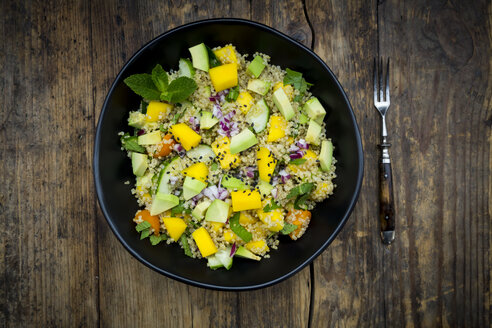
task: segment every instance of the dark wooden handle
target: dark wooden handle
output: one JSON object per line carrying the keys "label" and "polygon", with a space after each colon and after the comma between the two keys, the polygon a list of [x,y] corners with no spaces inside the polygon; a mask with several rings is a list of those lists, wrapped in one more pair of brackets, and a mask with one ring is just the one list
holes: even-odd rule
{"label": "dark wooden handle", "polygon": [[394,240],[395,222],[395,215],[394,204],[393,191],[392,172],[390,163],[379,163],[380,177],[380,210],[381,236],[384,244],[390,244]]}

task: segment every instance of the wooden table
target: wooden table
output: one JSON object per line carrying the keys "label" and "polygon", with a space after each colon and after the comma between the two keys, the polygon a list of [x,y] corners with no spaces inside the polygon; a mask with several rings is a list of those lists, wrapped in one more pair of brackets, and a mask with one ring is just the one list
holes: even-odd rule
{"label": "wooden table", "polygon": [[[490,327],[491,323],[491,260],[492,162],[491,139],[492,115],[492,13],[490,1],[374,1],[258,0],[150,2],[118,1],[0,1],[0,88],[4,97],[0,113],[1,200],[0,326],[34,326],[173,327],[208,326],[219,327],[444,326]],[[151,271],[127,253],[113,235],[98,208],[92,174],[92,156],[95,128],[104,98],[120,67],[146,42],[177,25],[212,17],[242,17],[272,26],[313,48],[335,72],[348,94],[360,126],[365,150],[365,178],[357,207],[337,240],[309,267],[283,283],[262,290],[238,293],[211,291],[188,286]],[[378,236],[377,175],[379,119],[372,102],[372,60],[378,56],[392,57],[392,105],[389,114],[398,229],[395,245],[383,247]]]}

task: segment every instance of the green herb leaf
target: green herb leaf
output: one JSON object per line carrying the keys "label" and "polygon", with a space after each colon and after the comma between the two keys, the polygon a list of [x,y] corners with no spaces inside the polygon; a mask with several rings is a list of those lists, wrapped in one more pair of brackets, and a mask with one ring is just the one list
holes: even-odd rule
{"label": "green herb leaf", "polygon": [[161,132],[165,133],[169,130],[166,128],[165,128],[163,124],[160,124],[159,129]]}
{"label": "green herb leaf", "polygon": [[297,95],[296,95],[293,100],[296,102],[301,102],[303,98],[303,95],[301,94]]}
{"label": "green herb leaf", "polygon": [[185,255],[190,256],[188,257],[193,257],[193,255],[191,251],[191,249],[188,242],[187,236],[183,233],[180,238],[181,243],[184,250]]}
{"label": "green herb leaf", "polygon": [[156,87],[150,74],[135,74],[125,78],[124,82],[128,87],[138,95],[142,96],[144,99],[151,100],[160,100],[161,93]]}
{"label": "green herb leaf", "polygon": [[287,199],[290,199],[296,197],[300,195],[309,194],[312,190],[314,188],[314,184],[312,183],[305,183],[291,189],[288,195],[287,194]]}
{"label": "green herb leaf", "polygon": [[153,235],[151,235],[149,239],[150,239],[151,244],[154,246],[158,244],[162,241],[163,241],[167,240],[167,236],[164,234],[160,234],[159,236]]}
{"label": "green herb leaf", "polygon": [[235,87],[230,89],[228,95],[227,93],[226,99],[228,102],[232,102],[236,101],[239,95],[239,86],[237,86]]}
{"label": "green herb leaf", "polygon": [[139,232],[140,232],[151,227],[151,224],[149,223],[150,222],[144,221],[140,223],[136,226],[136,231]]}
{"label": "green herb leaf", "polygon": [[297,225],[296,225],[289,223],[285,223],[282,230],[280,230],[280,233],[284,234],[282,235],[287,235],[291,233],[297,229]]}
{"label": "green herb leaf", "polygon": [[284,78],[283,83],[285,84],[289,84],[293,85],[293,87],[303,93],[311,86],[314,84],[309,83],[302,77],[302,73],[291,70],[289,68],[285,68],[287,73]]}
{"label": "green herb leaf", "polygon": [[120,140],[121,140],[122,145],[126,150],[141,153],[145,153],[146,149],[142,146],[138,144],[138,137],[136,136],[130,136],[128,132],[126,134],[122,136]]}
{"label": "green herb leaf", "polygon": [[180,201],[180,203],[176,206],[171,209],[171,215],[174,216],[179,214],[183,214],[184,213],[189,214],[191,213],[191,209],[189,208],[185,208],[184,205],[184,201]]}
{"label": "green herb leaf", "polygon": [[268,203],[263,209],[263,212],[269,212],[273,210],[281,208],[281,206],[280,206],[272,199],[269,205]]}
{"label": "green herb leaf", "polygon": [[166,90],[168,86],[168,76],[160,64],[157,64],[152,71],[152,75],[151,75],[153,83],[154,83],[158,90],[162,92],[166,91]]}
{"label": "green herb leaf", "polygon": [[217,170],[218,168],[218,164],[215,162],[214,161],[211,165],[210,169],[213,171]]}
{"label": "green herb leaf", "polygon": [[174,116],[172,120],[172,124],[176,124],[182,116],[184,113],[186,109],[187,108],[183,108],[182,110],[177,112]]}
{"label": "green herb leaf", "polygon": [[229,223],[231,230],[243,240],[247,242],[251,241],[252,237],[252,234],[242,226],[239,222],[240,213],[238,211],[229,221]]}
{"label": "green herb leaf", "polygon": [[297,159],[292,160],[288,163],[290,164],[297,165],[301,165],[303,164],[308,160],[303,158],[299,158]]}
{"label": "green herb leaf", "polygon": [[186,77],[182,76],[172,81],[167,88],[167,90],[162,93],[160,97],[161,100],[167,101],[171,103],[177,103],[186,100],[197,88],[197,84],[193,79]]}
{"label": "green herb leaf", "polygon": [[141,232],[140,240],[147,238],[150,234],[151,234],[150,229],[146,229]]}
{"label": "green herb leaf", "polygon": [[212,50],[207,45],[206,47],[208,54],[209,60],[209,64],[210,68],[216,67],[222,65],[221,63],[216,56]]}
{"label": "green herb leaf", "polygon": [[306,194],[298,196],[294,203],[294,208],[298,210],[304,210],[306,209],[306,205],[305,203],[309,196],[309,193]]}
{"label": "green herb leaf", "polygon": [[146,114],[148,105],[149,105],[146,101],[142,100],[140,104],[140,111],[141,113]]}

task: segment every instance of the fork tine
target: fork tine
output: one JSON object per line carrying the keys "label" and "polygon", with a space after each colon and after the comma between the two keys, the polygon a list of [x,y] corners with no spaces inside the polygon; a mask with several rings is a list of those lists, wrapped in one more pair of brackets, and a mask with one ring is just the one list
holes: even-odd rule
{"label": "fork tine", "polygon": [[380,60],[379,71],[379,88],[380,98],[379,98],[381,102],[384,101],[383,92],[383,60],[381,56]]}
{"label": "fork tine", "polygon": [[376,58],[374,58],[374,67],[373,71],[374,85],[374,103],[377,103],[378,101],[378,86],[377,69]]}
{"label": "fork tine", "polygon": [[385,101],[388,102],[390,101],[389,82],[390,68],[390,58],[388,57],[387,63],[386,80],[386,97]]}

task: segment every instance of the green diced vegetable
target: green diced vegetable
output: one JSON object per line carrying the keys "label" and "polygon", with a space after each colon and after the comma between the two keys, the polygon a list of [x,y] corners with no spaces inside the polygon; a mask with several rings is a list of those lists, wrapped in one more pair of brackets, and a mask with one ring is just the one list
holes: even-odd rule
{"label": "green diced vegetable", "polygon": [[289,84],[293,85],[293,87],[303,93],[310,87],[314,84],[306,82],[306,80],[302,77],[302,73],[294,71],[288,68],[285,69],[287,73],[284,78],[283,83],[285,84]]}
{"label": "green diced vegetable", "polygon": [[247,242],[251,241],[252,237],[252,234],[242,226],[239,222],[240,213],[238,212],[234,214],[234,215],[229,221],[229,223],[231,230],[243,240]]}
{"label": "green diced vegetable", "polygon": [[182,234],[180,238],[181,243],[183,247],[185,255],[190,256],[188,257],[193,257],[193,255],[191,251],[191,249],[188,242],[187,236],[184,234]]}
{"label": "green diced vegetable", "polygon": [[275,202],[276,201],[272,199],[269,205],[268,203],[263,209],[263,212],[271,212],[271,211],[276,209],[283,208]]}
{"label": "green diced vegetable", "polygon": [[129,133],[126,133],[120,138],[122,145],[126,150],[141,153],[146,153],[146,149],[142,146],[138,144],[138,137],[136,136],[130,136]]}
{"label": "green diced vegetable", "polygon": [[230,89],[229,93],[227,94],[226,99],[228,102],[232,102],[236,101],[239,95],[239,86],[237,86],[235,87]]}
{"label": "green diced vegetable", "polygon": [[297,225],[289,223],[285,223],[282,230],[280,230],[280,233],[284,235],[288,235],[289,234],[297,229]]}
{"label": "green diced vegetable", "polygon": [[291,164],[296,165],[300,165],[304,164],[307,160],[303,158],[299,158],[297,159],[292,160],[288,163]]}
{"label": "green diced vegetable", "polygon": [[209,64],[210,68],[216,67],[222,65],[221,63],[216,56],[212,50],[207,46],[206,47],[208,54],[209,60]]}

